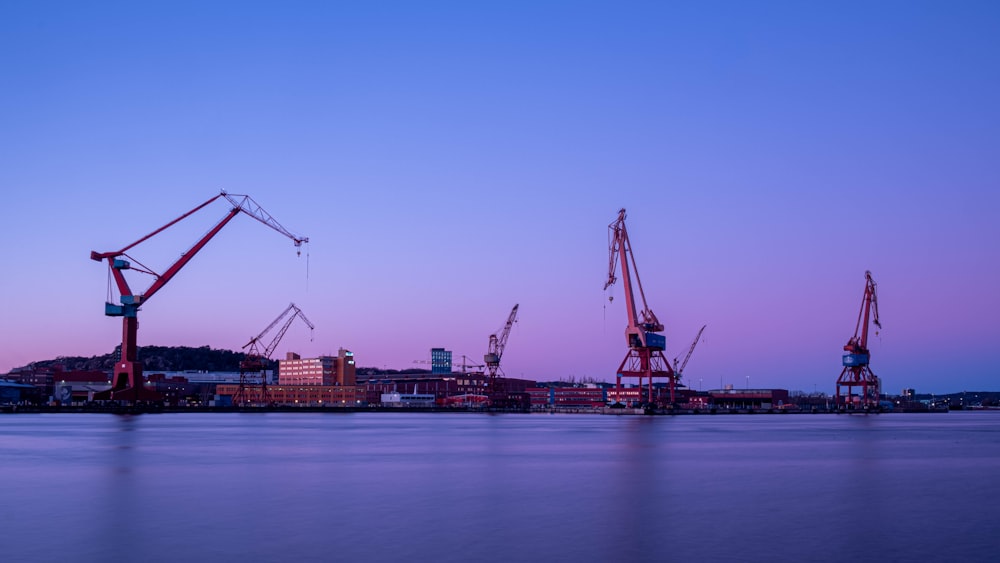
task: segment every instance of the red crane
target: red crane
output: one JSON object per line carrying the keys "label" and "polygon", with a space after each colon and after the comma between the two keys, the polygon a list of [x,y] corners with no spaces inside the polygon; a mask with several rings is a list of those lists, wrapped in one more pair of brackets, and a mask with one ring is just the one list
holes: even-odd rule
{"label": "red crane", "polygon": [[519,305],[515,304],[511,311],[505,324],[499,335],[495,333],[489,336],[488,351],[484,356],[488,377],[488,387],[491,406],[497,406],[506,402],[506,388],[502,378],[497,378],[500,363],[511,329],[516,320]]}
{"label": "red crane", "polygon": [[[231,220],[241,212],[248,215],[292,239],[297,249],[309,238],[295,236],[289,232],[247,195],[229,194],[223,191],[205,202],[163,226],[119,250],[101,253],[92,250],[90,257],[97,262],[107,260],[110,275],[114,280],[120,294],[119,305],[107,302],[105,308],[105,315],[123,317],[123,330],[120,356],[114,368],[111,389],[94,395],[96,400],[158,400],[158,394],[143,387],[142,364],[137,358],[137,311],[165,285]],[[229,212],[206,234],[161,274],[154,272],[127,254],[128,251],[212,203],[219,198],[225,198],[232,206]],[[132,270],[151,275],[156,279],[142,294],[133,292],[123,274],[123,270]]]}
{"label": "red crane", "polygon": [[[300,318],[310,329],[310,341],[315,327],[295,304],[291,303],[275,320],[258,335],[252,338],[242,349],[250,348],[240,365],[240,382],[236,393],[233,398],[234,405],[269,405],[271,401],[267,388],[265,369],[271,364],[271,356],[292,323],[296,318]],[[269,344],[262,351],[259,345],[264,336],[283,320],[285,321]],[[256,386],[256,381],[258,377],[260,382],[259,395]],[[249,376],[253,375],[253,381]]]}
{"label": "red crane", "polygon": [[[837,381],[836,400],[837,407],[858,407],[864,409],[877,408],[879,403],[881,382],[869,367],[870,355],[867,344],[868,340],[869,320],[881,329],[878,313],[876,286],[870,271],[865,271],[866,285],[854,335],[843,348],[846,353],[842,358],[844,367]],[[861,387],[861,394],[854,396],[853,387]],[[847,395],[842,397],[841,387],[846,387]]]}
{"label": "red crane", "polygon": [[[616,397],[621,400],[621,377],[637,377],[640,390],[640,399],[643,380],[647,381],[646,404],[654,404],[653,378],[669,378],[670,403],[675,402],[675,385],[678,378],[663,353],[665,349],[665,337],[659,333],[665,329],[647,304],[635,261],[625,224],[626,212],[624,208],[619,211],[618,218],[609,225],[609,261],[608,278],[605,284],[605,290],[617,281],[616,270],[620,262],[628,319],[628,324],[625,331],[626,338],[629,349],[617,372]],[[633,272],[642,302],[642,308],[638,315],[631,280]]]}

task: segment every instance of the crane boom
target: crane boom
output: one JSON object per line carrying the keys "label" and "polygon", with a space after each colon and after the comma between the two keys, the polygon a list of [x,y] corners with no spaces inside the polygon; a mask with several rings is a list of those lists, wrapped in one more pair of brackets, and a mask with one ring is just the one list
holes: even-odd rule
{"label": "crane boom", "polygon": [[[250,351],[248,354],[255,354],[265,359],[269,359],[294,320],[299,317],[310,329],[310,336],[315,327],[306,317],[299,307],[292,302],[275,320],[258,335],[254,337],[246,344],[241,348],[246,349],[249,345]],[[255,352],[258,348],[259,343],[267,333],[277,325],[286,315],[288,317],[283,324],[278,332],[262,352]],[[291,311],[292,315],[288,316]]]}
{"label": "crane boom", "polygon": [[703,325],[698,332],[687,353],[683,361],[678,368],[677,361],[676,357],[674,363],[675,367],[674,370],[678,378],[681,376],[695,348],[701,337],[701,336],[707,325]]}
{"label": "crane boom", "polygon": [[[105,316],[123,316],[123,331],[120,360],[116,364],[110,390],[96,394],[95,400],[113,399],[139,400],[157,398],[142,387],[142,365],[137,359],[137,313],[140,307],[161,289],[227,224],[240,212],[246,213],[292,239],[297,249],[303,242],[308,242],[308,238],[293,235],[278,223],[248,196],[236,196],[222,192],[132,243],[116,251],[106,252],[91,251],[90,258],[96,261],[107,261],[110,273],[120,293],[119,304],[105,303]],[[128,255],[128,251],[207,206],[222,196],[234,205],[226,215],[187,251],[160,275],[140,264]],[[132,269],[155,276],[153,282],[143,293],[135,293],[130,287],[123,272]],[[133,268],[131,261],[136,262],[141,267]]]}

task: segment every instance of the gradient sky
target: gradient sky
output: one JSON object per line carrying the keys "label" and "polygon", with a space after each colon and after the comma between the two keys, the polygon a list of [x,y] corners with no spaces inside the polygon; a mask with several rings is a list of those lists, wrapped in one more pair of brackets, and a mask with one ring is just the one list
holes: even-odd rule
{"label": "gradient sky", "polygon": [[[103,316],[108,267],[89,260],[89,252],[119,249],[219,192],[249,194],[285,226],[313,241],[298,258],[290,241],[244,215],[237,218],[140,311],[139,345],[202,345],[237,350],[294,301],[316,325],[314,339],[297,323],[277,349],[315,356],[352,348],[361,366],[412,368],[438,346],[479,359],[516,302],[521,312],[502,362],[507,375],[542,380],[589,377],[610,381],[625,353],[623,288],[602,291],[607,274],[607,226],[623,206],[649,305],[666,325],[667,357],[683,356],[700,326],[709,325],[684,374],[692,387],[745,386],[833,392],[844,344],[853,333],[868,268],[878,284],[882,331],[871,339],[872,367],[890,393],[909,386],[923,392],[1000,389],[1000,8],[995,2],[868,2],[95,2],[4,2],[0,7],[0,174],[4,266],[0,281],[0,371],[55,356],[107,354],[121,341],[121,319]],[[227,212],[220,202],[132,253],[161,271]],[[132,275],[133,289],[144,289],[152,280]]]}

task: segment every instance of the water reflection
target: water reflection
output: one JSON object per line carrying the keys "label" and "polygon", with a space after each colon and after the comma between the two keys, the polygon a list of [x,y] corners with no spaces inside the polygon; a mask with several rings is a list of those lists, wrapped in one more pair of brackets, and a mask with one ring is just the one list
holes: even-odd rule
{"label": "water reflection", "polygon": [[[967,560],[992,547],[1000,519],[985,500],[1000,498],[1000,416],[972,418],[957,415],[638,417],[378,414],[177,415],[8,417],[0,428],[4,502],[0,525],[8,538],[4,561],[226,561],[349,560],[522,561],[807,560],[936,558],[927,553],[947,553]],[[919,537],[919,546],[892,540]],[[944,506],[954,509],[941,519]]]}

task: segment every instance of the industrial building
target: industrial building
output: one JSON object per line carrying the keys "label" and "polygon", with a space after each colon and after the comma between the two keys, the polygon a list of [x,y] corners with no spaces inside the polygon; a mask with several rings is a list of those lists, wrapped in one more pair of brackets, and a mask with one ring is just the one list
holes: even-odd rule
{"label": "industrial building", "polygon": [[431,348],[431,373],[434,375],[441,375],[450,374],[452,371],[452,352],[443,348]]}
{"label": "industrial building", "polygon": [[278,360],[278,385],[286,386],[354,386],[356,382],[356,368],[353,352],[340,347],[337,356],[321,356],[314,358],[301,358],[297,353],[289,352],[284,360]]}
{"label": "industrial building", "polygon": [[790,403],[788,390],[782,389],[736,389],[728,387],[723,389],[709,390],[708,393],[712,400],[713,405],[718,408],[734,409],[767,410],[781,407]]}

